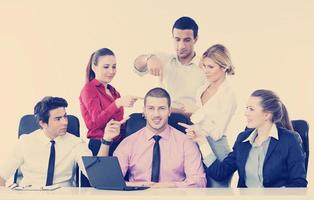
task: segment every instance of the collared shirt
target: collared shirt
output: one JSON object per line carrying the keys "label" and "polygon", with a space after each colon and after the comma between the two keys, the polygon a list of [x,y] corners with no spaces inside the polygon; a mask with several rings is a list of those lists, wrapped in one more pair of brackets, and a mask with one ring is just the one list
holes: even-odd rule
{"label": "collared shirt", "polygon": [[[160,168],[160,182],[174,182],[177,187],[206,187],[206,180],[200,154],[197,145],[184,134],[170,126],[167,126],[165,130],[158,134],[162,137],[159,142],[160,146],[161,163]],[[151,179],[153,147],[155,142],[153,139],[154,133],[144,126],[144,128],[126,138],[122,141],[114,152],[114,156],[117,156],[124,176],[128,170],[130,175],[129,181],[151,181]]]}
{"label": "collared shirt", "polygon": [[106,93],[104,85],[97,80],[94,79],[87,83],[86,83],[80,94],[80,106],[82,115],[86,125],[88,129],[87,137],[89,138],[98,139],[103,138],[104,133],[104,129],[107,123],[112,119],[119,121],[123,119],[123,108],[116,108],[115,100],[121,96],[111,85],[107,85],[107,86],[111,94],[110,96]]}
{"label": "collared shirt", "polygon": [[[185,103],[191,103],[195,104],[195,97],[197,89],[205,82],[205,77],[202,72],[199,66],[199,58],[196,56],[186,65],[181,64],[177,56],[178,55],[174,55],[162,53],[157,53],[159,54],[154,54],[163,62],[164,66],[163,78],[159,86],[165,88],[169,93],[172,99],[178,101]],[[135,70],[136,74],[143,75],[148,73],[148,71],[142,72]]]}
{"label": "collared shirt", "polygon": [[259,145],[258,144],[257,145],[255,140],[257,136],[257,129],[254,130],[247,139],[246,139],[242,142],[246,142],[249,141],[252,146],[252,147],[249,153],[247,161],[245,167],[245,183],[247,187],[263,187],[263,168],[264,162],[268,148],[270,140],[271,137],[277,140],[278,140],[278,133],[277,129],[275,125],[273,125],[271,129],[269,137]]}
{"label": "collared shirt", "polygon": [[[23,177],[19,185],[32,185],[43,186],[46,184],[48,165],[51,144],[50,141],[51,139],[46,136],[44,132],[40,129],[32,133],[21,136],[12,154],[8,156],[7,162],[0,165],[0,176],[6,180],[12,175],[13,175],[16,169],[20,167]],[[74,175],[75,164],[78,163],[84,174],[86,174],[84,166],[82,162],[82,156],[91,156],[91,153],[86,144],[83,140],[69,133],[65,134],[54,139],[55,143],[55,150],[56,154],[55,161],[55,167],[53,183],[54,185],[65,186],[74,186]]]}
{"label": "collared shirt", "polygon": [[[203,156],[203,161],[206,167],[208,167],[217,159],[211,148],[208,144],[208,142],[204,139],[199,145],[200,150]],[[269,138],[271,137],[277,140],[278,140],[278,131],[276,127],[277,126],[273,124],[270,131]],[[256,135],[256,130],[254,130],[250,135],[249,137],[244,140],[242,141],[244,142],[246,142],[249,141],[251,145],[255,139]],[[268,148],[268,143],[267,146],[266,153]]]}
{"label": "collared shirt", "polygon": [[203,135],[210,136],[213,140],[217,141],[219,139],[224,135],[226,135],[226,131],[229,123],[236,110],[237,104],[235,95],[229,84],[226,79],[219,87],[216,93],[203,105],[201,100],[201,96],[210,84],[208,82],[198,89],[196,96],[197,106],[201,107],[193,113],[191,117],[192,122],[197,125]]}

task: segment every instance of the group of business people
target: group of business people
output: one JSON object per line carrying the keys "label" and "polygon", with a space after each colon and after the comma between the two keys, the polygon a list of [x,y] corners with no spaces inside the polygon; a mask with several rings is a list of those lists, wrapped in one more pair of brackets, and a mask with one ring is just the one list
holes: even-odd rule
{"label": "group of business people", "polygon": [[[124,176],[128,174],[129,185],[138,184],[154,187],[228,187],[233,173],[237,170],[239,175],[238,187],[306,187],[305,155],[302,149],[300,136],[293,131],[285,106],[274,92],[267,90],[255,90],[248,99],[245,114],[247,121],[247,129],[239,134],[232,150],[228,146],[226,129],[237,107],[235,95],[225,76],[235,74],[228,50],[222,44],[213,45],[198,58],[193,48],[198,38],[198,25],[191,17],[182,17],[177,19],[172,28],[172,33],[176,54],[146,54],[138,56],[134,63],[134,71],[140,75],[151,74],[159,77],[161,86],[148,91],[144,98],[143,114],[146,120],[146,126],[130,136],[124,137],[124,107],[132,107],[139,97],[122,95],[110,84],[116,73],[117,68],[115,54],[108,48],[99,49],[91,55],[86,71],[86,83],[80,94],[80,106],[82,115],[88,130],[89,150],[82,140],[66,133],[67,120],[66,113],[67,102],[62,98],[46,97],[35,106],[34,113],[38,120],[41,129],[20,139],[16,149],[8,162],[0,165],[0,185],[4,185],[7,178],[20,166],[23,173],[23,184],[33,184],[70,186],[73,181],[72,169],[76,161],[86,175],[80,156],[91,155],[105,156],[112,155],[117,156]],[[180,113],[190,120],[189,124],[179,123],[179,125],[186,128],[186,135],[168,125],[168,119],[172,111]]]}

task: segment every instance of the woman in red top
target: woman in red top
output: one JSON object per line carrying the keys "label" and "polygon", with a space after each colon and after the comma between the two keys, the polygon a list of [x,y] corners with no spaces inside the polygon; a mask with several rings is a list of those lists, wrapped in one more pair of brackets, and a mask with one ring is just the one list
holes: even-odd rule
{"label": "woman in red top", "polygon": [[104,133],[104,129],[107,123],[112,119],[119,121],[123,119],[123,107],[132,107],[137,99],[136,97],[129,96],[121,97],[118,91],[110,84],[116,73],[116,59],[114,54],[109,48],[102,48],[93,53],[90,58],[86,71],[86,83],[81,92],[80,97],[80,106],[82,115],[88,130],[87,136],[90,140],[89,143],[89,147],[92,151],[94,155],[97,155]]}

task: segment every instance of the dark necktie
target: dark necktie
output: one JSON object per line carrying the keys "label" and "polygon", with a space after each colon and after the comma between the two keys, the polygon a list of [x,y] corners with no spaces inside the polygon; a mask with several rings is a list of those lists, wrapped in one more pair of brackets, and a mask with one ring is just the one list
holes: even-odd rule
{"label": "dark necktie", "polygon": [[53,184],[53,180],[55,164],[55,141],[53,140],[50,141],[51,143],[50,155],[49,159],[47,175],[46,186],[49,186]]}
{"label": "dark necktie", "polygon": [[153,151],[152,168],[151,181],[154,182],[159,182],[160,166],[160,150],[159,141],[161,138],[161,136],[157,135],[156,135],[152,137],[155,141],[154,148],[153,146]]}

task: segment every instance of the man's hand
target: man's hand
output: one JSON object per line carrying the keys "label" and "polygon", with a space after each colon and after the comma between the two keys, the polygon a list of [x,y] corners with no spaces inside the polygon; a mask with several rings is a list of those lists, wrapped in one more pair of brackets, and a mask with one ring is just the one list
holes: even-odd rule
{"label": "man's hand", "polygon": [[146,65],[149,73],[155,76],[159,76],[162,77],[163,73],[163,68],[164,68],[163,64],[160,60],[159,58],[154,55],[149,55],[149,57],[148,57]]}
{"label": "man's hand", "polygon": [[111,141],[115,138],[119,136],[120,132],[121,123],[122,124],[129,118],[126,118],[120,121],[117,121],[112,119],[108,122],[105,128],[103,139],[107,141]]}

